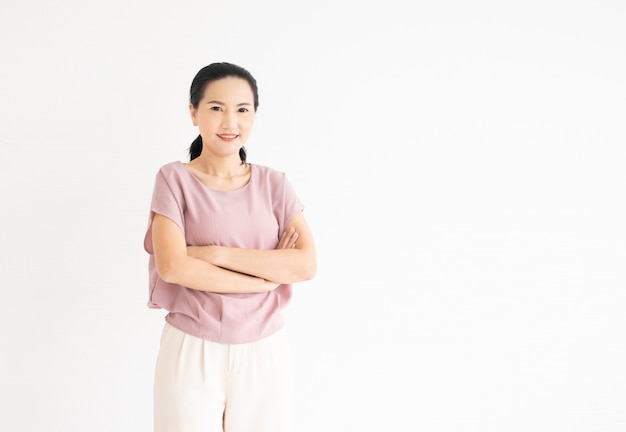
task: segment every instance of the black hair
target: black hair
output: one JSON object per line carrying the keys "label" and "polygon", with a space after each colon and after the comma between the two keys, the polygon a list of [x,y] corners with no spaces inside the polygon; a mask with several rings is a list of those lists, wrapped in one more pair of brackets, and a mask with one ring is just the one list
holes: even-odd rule
{"label": "black hair", "polygon": [[[259,103],[258,98],[258,88],[255,78],[245,68],[226,62],[213,63],[200,69],[194,78],[191,85],[190,92],[190,102],[195,109],[197,109],[201,100],[204,96],[204,92],[208,84],[214,81],[225,78],[232,77],[240,78],[246,80],[250,86],[254,97],[254,110],[256,111]],[[202,149],[202,139],[200,135],[192,142],[189,151],[190,161],[200,156]],[[245,147],[240,147],[239,154],[242,164],[246,162],[246,151]]]}

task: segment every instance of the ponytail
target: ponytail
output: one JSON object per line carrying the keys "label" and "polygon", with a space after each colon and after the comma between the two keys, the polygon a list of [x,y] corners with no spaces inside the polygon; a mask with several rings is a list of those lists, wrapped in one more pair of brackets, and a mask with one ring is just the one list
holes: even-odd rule
{"label": "ponytail", "polygon": [[201,135],[197,135],[199,136],[194,140],[189,148],[189,151],[190,161],[196,158],[201,155],[202,149],[202,139]]}
{"label": "ponytail", "polygon": [[[199,136],[194,140],[189,148],[190,161],[200,156],[203,147],[201,135],[197,135]],[[241,147],[239,150],[239,154],[242,164],[245,164],[246,162],[247,153],[245,147]]]}

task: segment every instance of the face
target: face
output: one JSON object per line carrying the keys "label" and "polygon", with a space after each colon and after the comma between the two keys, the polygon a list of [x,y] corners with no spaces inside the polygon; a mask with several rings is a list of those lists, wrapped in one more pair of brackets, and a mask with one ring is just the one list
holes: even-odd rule
{"label": "face", "polygon": [[239,149],[244,146],[252,130],[255,117],[253,92],[246,80],[234,77],[228,77],[211,82],[206,86],[203,98],[198,105],[197,109],[190,104],[190,108],[193,124],[199,128],[199,132],[202,137],[203,147],[202,156],[206,153],[218,157],[226,157],[233,156],[239,159]]}

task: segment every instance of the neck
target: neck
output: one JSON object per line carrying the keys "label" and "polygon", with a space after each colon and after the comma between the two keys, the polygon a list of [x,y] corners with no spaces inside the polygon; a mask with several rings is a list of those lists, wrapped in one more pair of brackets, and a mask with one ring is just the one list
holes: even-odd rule
{"label": "neck", "polygon": [[190,166],[206,174],[222,178],[228,178],[241,175],[247,167],[247,164],[242,164],[241,160],[237,154],[236,157],[219,158],[208,157],[201,155],[189,163]]}

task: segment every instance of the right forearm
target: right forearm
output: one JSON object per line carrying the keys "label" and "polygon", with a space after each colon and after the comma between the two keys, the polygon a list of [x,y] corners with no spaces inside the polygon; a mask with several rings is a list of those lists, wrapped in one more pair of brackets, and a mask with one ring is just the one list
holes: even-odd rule
{"label": "right forearm", "polygon": [[168,282],[173,283],[193,289],[203,291],[221,293],[253,293],[266,292],[274,288],[276,284],[273,284],[260,278],[239,273],[218,267],[196,258],[188,256],[168,264],[161,269],[156,268],[161,278]]}

